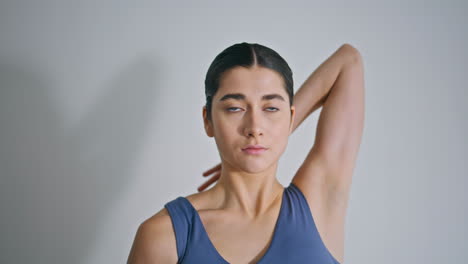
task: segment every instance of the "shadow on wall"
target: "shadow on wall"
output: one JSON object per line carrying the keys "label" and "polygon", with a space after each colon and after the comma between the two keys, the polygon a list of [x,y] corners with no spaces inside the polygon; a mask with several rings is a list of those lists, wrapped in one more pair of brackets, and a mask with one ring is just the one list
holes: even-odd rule
{"label": "shadow on wall", "polygon": [[148,125],[152,107],[156,105],[159,71],[155,64],[147,59],[142,59],[125,68],[111,83],[104,94],[74,127],[66,127],[62,114],[52,95],[54,91],[50,82],[36,71],[4,62],[0,63],[0,124],[1,128],[0,141],[0,161],[1,187],[0,193],[2,241],[0,259],[0,263],[82,263],[94,245],[98,222],[102,219],[113,202],[122,192],[129,181],[129,172],[138,153],[142,147],[144,135]]}

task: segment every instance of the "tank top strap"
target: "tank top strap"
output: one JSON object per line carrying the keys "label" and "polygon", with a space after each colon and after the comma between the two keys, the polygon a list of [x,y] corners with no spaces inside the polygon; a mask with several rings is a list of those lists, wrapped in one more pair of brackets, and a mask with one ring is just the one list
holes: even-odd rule
{"label": "tank top strap", "polygon": [[320,256],[324,257],[328,256],[327,261],[322,263],[327,263],[340,264],[334,257],[327,248],[324,244],[316,225],[313,213],[307,200],[304,194],[298,186],[291,182],[288,188],[288,198],[290,202],[290,207],[288,208],[290,211],[288,215],[293,218],[288,221],[295,223],[295,227],[298,228],[299,233],[297,233],[298,238],[302,235],[306,234],[313,240],[308,244],[314,245],[314,250],[317,256],[322,255]]}
{"label": "tank top strap", "polygon": [[[300,189],[292,182],[286,189],[287,193],[286,197],[288,202],[286,209],[284,213],[290,218],[288,221],[290,223],[294,223],[297,228],[305,228],[309,229],[311,224],[313,222],[313,218],[311,214],[312,213],[310,209],[307,201],[304,195]],[[309,231],[311,230],[298,230],[301,232]]]}
{"label": "tank top strap", "polygon": [[166,208],[170,216],[174,230],[176,239],[176,244],[179,263],[181,259],[183,259],[191,232],[193,217],[194,217],[192,209],[188,206],[183,197],[179,196],[179,197],[171,201],[166,203],[164,207]]}

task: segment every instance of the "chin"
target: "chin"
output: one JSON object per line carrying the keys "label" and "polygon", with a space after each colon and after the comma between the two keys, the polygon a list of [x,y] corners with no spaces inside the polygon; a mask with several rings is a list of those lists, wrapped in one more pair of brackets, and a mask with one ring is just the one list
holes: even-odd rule
{"label": "chin", "polygon": [[253,174],[262,172],[266,170],[270,167],[270,164],[266,164],[268,163],[258,161],[254,162],[250,161],[252,162],[246,162],[240,165],[240,168],[244,171],[248,173],[252,173]]}

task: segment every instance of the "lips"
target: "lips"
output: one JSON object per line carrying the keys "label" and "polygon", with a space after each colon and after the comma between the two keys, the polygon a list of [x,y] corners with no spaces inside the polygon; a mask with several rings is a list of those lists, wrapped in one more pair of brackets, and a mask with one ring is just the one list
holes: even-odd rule
{"label": "lips", "polygon": [[242,150],[248,150],[246,149],[257,150],[266,150],[267,148],[261,145],[257,145],[259,144],[255,145],[249,145],[245,146]]}
{"label": "lips", "polygon": [[248,145],[242,149],[242,151],[248,154],[260,154],[266,151],[268,148],[265,147],[261,145]]}

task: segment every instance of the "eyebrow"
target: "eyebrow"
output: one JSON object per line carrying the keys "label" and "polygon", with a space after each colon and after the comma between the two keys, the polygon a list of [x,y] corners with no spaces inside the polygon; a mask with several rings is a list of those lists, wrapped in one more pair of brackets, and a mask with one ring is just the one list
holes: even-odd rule
{"label": "eyebrow", "polygon": [[[230,99],[241,100],[245,100],[246,96],[244,94],[240,93],[230,93],[232,94],[227,94],[222,97],[219,101],[224,101]],[[262,96],[261,100],[269,100],[278,99],[284,101],[286,100],[280,95],[278,94],[267,94]]]}

